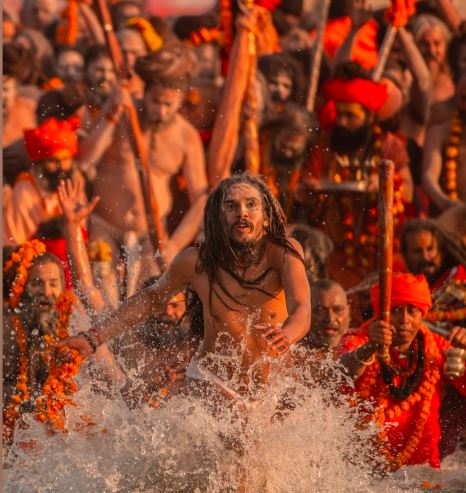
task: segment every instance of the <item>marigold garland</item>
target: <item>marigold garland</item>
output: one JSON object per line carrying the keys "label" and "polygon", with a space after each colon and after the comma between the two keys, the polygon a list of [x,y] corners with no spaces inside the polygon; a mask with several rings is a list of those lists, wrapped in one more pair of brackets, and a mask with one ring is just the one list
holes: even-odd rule
{"label": "marigold garland", "polygon": [[415,0],[392,0],[392,4],[385,12],[385,17],[386,21],[396,28],[404,27],[408,23],[409,17],[415,14],[416,10],[415,4]]}
{"label": "marigold garland", "polygon": [[[357,236],[351,198],[344,194],[340,199],[341,213],[343,220],[343,238],[345,242],[344,253],[346,266],[352,268],[358,267],[364,270],[370,270],[372,262],[376,257],[377,213],[377,192],[370,192],[367,214],[361,230]],[[375,125],[373,131],[373,154],[371,158],[369,171],[370,177],[375,178],[378,173],[378,166],[381,160],[383,132],[379,126]],[[399,227],[403,221],[404,205],[402,195],[402,181],[398,173],[395,173],[394,184],[394,202],[393,206],[394,226]],[[362,170],[358,167],[353,174],[350,164],[346,166],[341,165],[341,172],[336,172],[332,178],[335,183],[339,184],[349,181],[359,181],[363,179]]]}
{"label": "marigold garland", "polygon": [[426,314],[424,318],[430,322],[445,321],[461,321],[466,319],[466,306],[465,308],[461,308],[449,310],[435,311],[430,311]]}
{"label": "marigold garland", "polygon": [[443,177],[443,184],[444,190],[450,199],[454,200],[458,200],[457,185],[457,170],[459,154],[459,144],[463,129],[461,119],[457,110],[452,120],[452,123],[446,147],[444,153],[444,163],[442,171]]}
{"label": "marigold garland", "polygon": [[9,305],[11,309],[16,309],[19,305],[22,296],[29,277],[29,271],[36,257],[46,252],[46,248],[44,244],[38,240],[31,240],[21,246],[18,251],[12,253],[9,259],[5,264],[3,270],[4,274],[8,272],[12,267],[16,265],[16,275],[9,294]]}
{"label": "marigold garland", "polygon": [[[375,402],[375,411],[369,418],[374,421],[381,430],[377,435],[379,450],[386,460],[388,468],[393,472],[408,463],[420,442],[430,411],[432,397],[435,391],[435,387],[440,377],[440,364],[442,356],[430,331],[422,325],[420,331],[424,339],[425,349],[424,367],[421,380],[418,389],[407,398],[401,401],[389,398],[389,387],[382,383],[380,364],[376,361],[368,366],[356,385],[358,398],[364,400],[374,396]],[[402,449],[394,453],[390,448],[385,430],[386,420],[392,420],[401,415],[403,411],[410,411],[417,414],[410,427],[411,433],[407,438]],[[367,420],[363,420],[360,424],[367,424]]]}
{"label": "marigold garland", "polygon": [[163,38],[159,35],[153,26],[150,21],[142,17],[132,17],[127,22],[127,27],[131,28],[135,27],[141,35],[147,47],[150,52],[155,52],[159,50],[163,47],[164,42]]}
{"label": "marigold garland", "polygon": [[42,391],[42,395],[36,401],[37,410],[36,419],[40,422],[48,422],[54,430],[59,430],[66,432],[64,417],[64,410],[66,405],[75,405],[74,401],[71,399],[71,395],[77,391],[77,385],[72,379],[79,373],[79,369],[83,359],[79,352],[70,349],[73,361],[69,362],[60,362],[60,353],[56,354],[55,345],[57,341],[68,337],[68,328],[73,304],[75,299],[73,293],[64,291],[57,301],[57,308],[59,315],[54,336],[45,334],[44,339],[46,344],[46,348],[44,352],[44,360],[48,367],[48,376],[44,384]]}
{"label": "marigold garland", "polygon": [[75,46],[78,36],[79,29],[78,22],[78,0],[68,0],[68,5],[63,11],[60,16],[63,21],[58,24],[55,38],[57,43],[64,45],[71,46]]}
{"label": "marigold garland", "polygon": [[112,251],[111,247],[107,242],[100,240],[89,243],[88,249],[88,254],[91,261],[103,262],[107,262],[112,260]]}

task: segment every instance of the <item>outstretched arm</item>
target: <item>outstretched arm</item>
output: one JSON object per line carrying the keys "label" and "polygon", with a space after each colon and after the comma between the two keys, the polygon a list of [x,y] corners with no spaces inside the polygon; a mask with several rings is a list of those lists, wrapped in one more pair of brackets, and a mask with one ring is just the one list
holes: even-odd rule
{"label": "outstretched arm", "polygon": [[85,357],[90,356],[94,351],[93,346],[99,346],[109,340],[125,332],[138,326],[150,317],[159,313],[172,296],[186,288],[194,272],[197,259],[197,249],[188,249],[176,257],[169,268],[155,284],[139,292],[120,305],[113,315],[103,320],[99,327],[91,329],[86,335],[79,335],[65,340],[57,345],[58,348],[65,347],[79,351]]}
{"label": "outstretched arm", "polygon": [[86,207],[79,203],[79,198],[82,194],[82,182],[80,181],[74,184],[70,179],[65,182],[61,182],[58,188],[58,196],[65,220],[65,232],[67,248],[67,253],[72,276],[76,284],[78,294],[84,298],[83,302],[98,314],[104,309],[105,301],[100,291],[95,286],[92,275],[90,263],[83,236],[81,226],[82,223],[92,211],[100,198],[96,197]]}

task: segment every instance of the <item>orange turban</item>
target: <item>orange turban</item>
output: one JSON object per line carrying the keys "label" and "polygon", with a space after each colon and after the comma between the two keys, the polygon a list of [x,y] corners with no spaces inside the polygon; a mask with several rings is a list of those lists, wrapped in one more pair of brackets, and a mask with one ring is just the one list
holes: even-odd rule
{"label": "orange turban", "polygon": [[[392,278],[391,298],[390,307],[393,308],[404,305],[412,305],[419,308],[422,312],[424,316],[432,305],[430,289],[426,280],[423,275],[416,276],[411,274],[394,274]],[[371,288],[371,299],[372,305],[376,313],[379,314],[379,285],[377,284]]]}
{"label": "orange turban", "polygon": [[78,141],[75,131],[79,126],[79,117],[72,117],[67,120],[58,120],[54,118],[48,119],[35,129],[24,130],[24,134],[25,146],[29,157],[32,161],[46,159],[54,156],[60,151],[67,150],[72,158],[78,153]]}
{"label": "orange turban", "polygon": [[322,91],[326,101],[319,111],[319,117],[324,128],[329,128],[334,124],[336,117],[336,110],[335,103],[339,102],[358,103],[368,110],[374,113],[379,111],[388,98],[388,94],[386,86],[368,79],[357,78],[351,80],[335,79],[326,81],[323,85]]}

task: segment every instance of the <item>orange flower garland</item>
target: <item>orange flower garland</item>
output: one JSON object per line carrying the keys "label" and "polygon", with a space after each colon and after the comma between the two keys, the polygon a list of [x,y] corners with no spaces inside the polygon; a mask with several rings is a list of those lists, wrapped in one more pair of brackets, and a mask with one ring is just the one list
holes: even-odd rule
{"label": "orange flower garland", "polygon": [[[422,325],[420,331],[424,339],[425,349],[424,367],[421,381],[417,390],[401,401],[389,400],[389,390],[387,385],[382,384],[380,364],[376,361],[367,367],[357,384],[357,393],[359,398],[363,400],[373,397],[375,398],[375,411],[370,418],[382,429],[377,435],[379,448],[386,460],[389,470],[394,471],[408,463],[420,442],[430,411],[432,397],[435,391],[435,387],[440,377],[440,368],[441,354],[429,330]],[[390,448],[384,428],[387,420],[391,420],[401,415],[403,411],[410,411],[417,414],[410,427],[412,433],[406,440],[402,449],[394,453]]]}
{"label": "orange flower garland", "polygon": [[432,322],[443,321],[460,321],[466,319],[466,308],[459,308],[457,309],[448,310],[440,311],[429,311],[424,318],[428,321]]}
{"label": "orange flower garland", "polygon": [[28,369],[27,346],[27,341],[25,332],[18,315],[13,318],[13,325],[16,333],[19,352],[19,369],[17,381],[15,386],[17,390],[12,396],[3,413],[3,439],[4,443],[11,443],[15,424],[20,415],[19,408],[21,404],[29,399],[28,380]]}
{"label": "orange flower garland", "polygon": [[46,346],[44,354],[44,359],[49,367],[48,376],[42,390],[42,396],[36,400],[37,410],[36,419],[41,422],[48,422],[54,430],[66,431],[64,419],[64,410],[66,405],[75,405],[70,396],[77,391],[77,385],[72,379],[79,373],[79,369],[83,359],[77,351],[71,350],[73,362],[61,362],[58,360],[60,355],[55,353],[55,344],[57,341],[68,337],[68,328],[74,300],[74,295],[70,292],[66,292],[61,295],[57,301],[57,308],[59,312],[59,316],[56,328],[56,332],[54,336],[48,335],[43,336]]}
{"label": "orange flower garland", "polygon": [[46,246],[38,240],[32,240],[27,242],[17,251],[12,253],[9,260],[5,264],[3,271],[5,273],[9,271],[13,266],[17,265],[15,279],[12,285],[9,297],[9,304],[11,309],[14,309],[18,307],[26,285],[29,275],[29,271],[36,257],[46,252]]}
{"label": "orange flower garland", "polygon": [[410,17],[415,14],[416,9],[415,4],[415,0],[392,0],[392,5],[386,10],[385,14],[385,18],[393,27],[397,28],[404,27],[407,23]]}
{"label": "orange flower garland", "polygon": [[78,37],[79,28],[78,23],[78,0],[69,0],[68,5],[63,11],[60,17],[64,20],[57,25],[56,38],[57,43],[64,45],[73,46],[75,45]]}
{"label": "orange flower garland", "polygon": [[462,124],[458,110],[454,115],[448,139],[444,154],[443,177],[444,190],[450,199],[454,200],[458,200],[457,187],[457,169],[459,153],[459,144],[462,133]]}
{"label": "orange flower garland", "polygon": [[[352,268],[359,267],[365,270],[370,270],[372,259],[376,258],[377,212],[377,191],[369,194],[367,216],[364,222],[363,227],[356,238],[354,215],[351,198],[344,194],[340,199],[341,213],[343,220],[343,238],[345,242],[344,252],[345,256],[345,266]],[[370,177],[375,179],[378,172],[378,166],[381,160],[383,132],[377,124],[372,131],[374,139],[372,144],[373,154],[370,161]],[[402,181],[397,172],[394,179],[394,198],[393,211],[395,227],[399,227],[402,221],[404,206],[402,196]],[[360,169],[356,170],[354,177],[349,165],[341,167],[341,171],[333,175],[333,181],[338,184],[353,180],[360,181],[363,177]]]}
{"label": "orange flower garland", "polygon": [[93,261],[107,262],[112,260],[112,250],[110,245],[104,241],[100,240],[98,241],[94,241],[90,243],[88,247],[88,251],[89,259]]}

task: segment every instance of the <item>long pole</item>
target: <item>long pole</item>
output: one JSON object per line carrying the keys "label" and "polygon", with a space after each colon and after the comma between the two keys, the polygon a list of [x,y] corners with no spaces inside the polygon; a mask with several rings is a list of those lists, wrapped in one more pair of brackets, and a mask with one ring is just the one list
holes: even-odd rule
{"label": "long pole", "polygon": [[318,28],[317,33],[317,37],[312,55],[310,76],[307,100],[307,108],[308,112],[313,112],[315,107],[315,101],[321,65],[323,50],[325,29],[327,24],[328,14],[330,4],[330,0],[323,0],[321,3],[321,8]]}
{"label": "long pole", "polygon": [[[387,160],[381,160],[379,167],[379,184],[378,207],[378,222],[377,226],[378,244],[378,263],[379,285],[379,305],[380,311],[379,315],[380,319],[388,323],[390,322],[390,311],[391,285],[393,258],[393,207],[394,185],[394,162]],[[378,358],[386,362],[390,361],[389,351],[389,347],[385,346],[378,351]]]}
{"label": "long pole", "polygon": [[[166,236],[159,212],[158,204],[153,192],[151,175],[143,138],[136,109],[133,103],[127,110],[128,114],[128,121],[134,152],[140,164],[136,166],[142,191],[146,217],[149,231],[149,235],[156,251],[159,250],[163,257],[163,249],[165,242]],[[120,80],[125,80],[129,77],[120,48],[113,29],[112,21],[106,0],[96,0],[103,24],[106,42],[116,72]]]}

